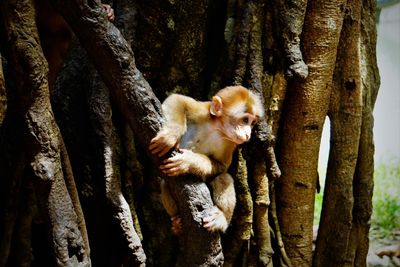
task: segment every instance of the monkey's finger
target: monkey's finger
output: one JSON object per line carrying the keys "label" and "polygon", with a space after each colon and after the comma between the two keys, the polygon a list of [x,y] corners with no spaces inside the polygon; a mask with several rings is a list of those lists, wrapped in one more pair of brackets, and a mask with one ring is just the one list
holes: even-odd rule
{"label": "monkey's finger", "polygon": [[162,142],[161,138],[157,137],[154,137],[150,142],[149,149],[150,147],[152,148],[156,147],[164,143]]}
{"label": "monkey's finger", "polygon": [[172,217],[169,219],[172,221],[178,221],[182,219],[177,215]]}
{"label": "monkey's finger", "polygon": [[158,139],[159,138],[154,137],[156,138],[153,138],[150,142],[150,143],[149,147],[148,147],[150,151],[157,149],[160,145],[160,143]]}
{"label": "monkey's finger", "polygon": [[162,170],[163,173],[169,176],[178,176],[180,173],[180,169],[176,167],[174,168]]}
{"label": "monkey's finger", "polygon": [[149,149],[149,151],[153,154],[155,154],[158,148],[156,145],[150,145],[148,149]]}
{"label": "monkey's finger", "polygon": [[162,150],[157,154],[158,157],[162,157],[162,156],[166,155],[171,148],[170,146],[164,146]]}
{"label": "monkey's finger", "polygon": [[150,144],[149,149],[153,155],[154,154],[155,154],[160,157],[164,156],[169,150],[170,148],[168,146],[155,142]]}
{"label": "monkey's finger", "polygon": [[152,154],[159,155],[160,153],[163,149],[163,147],[161,146],[155,146],[150,149],[150,150]]}
{"label": "monkey's finger", "polygon": [[181,225],[182,223],[182,219],[178,216],[173,216],[175,217],[171,217],[171,223],[174,225]]}
{"label": "monkey's finger", "polygon": [[206,223],[214,221],[216,218],[216,214],[213,214],[209,216],[203,218],[203,223]]}
{"label": "monkey's finger", "polygon": [[185,168],[181,163],[177,162],[175,163],[171,163],[164,165],[163,165],[162,169],[161,167],[159,168],[163,171],[169,172],[167,171],[175,172],[179,172],[179,173],[175,175],[182,174],[184,172]]}
{"label": "monkey's finger", "polygon": [[179,170],[179,164],[169,164],[171,165],[166,165],[160,166],[160,169],[163,171],[167,172],[172,170],[173,171]]}
{"label": "monkey's finger", "polygon": [[113,22],[115,18],[114,13],[111,11],[107,13],[108,19],[110,22]]}
{"label": "monkey's finger", "polygon": [[204,217],[203,222],[203,227],[206,228],[210,228],[214,226],[214,224],[215,224],[213,219],[209,221],[206,222]]}
{"label": "monkey's finger", "polygon": [[179,155],[180,154],[176,155],[172,157],[168,158],[163,161],[164,166],[165,165],[169,163],[181,163],[182,161],[182,160]]}
{"label": "monkey's finger", "polygon": [[172,157],[165,159],[163,162],[163,164],[167,164],[168,163],[176,161],[172,158],[174,157]]}
{"label": "monkey's finger", "polygon": [[168,169],[174,167],[178,167],[181,163],[181,161],[179,160],[172,160],[170,161],[164,161],[162,165],[160,165],[160,169]]}

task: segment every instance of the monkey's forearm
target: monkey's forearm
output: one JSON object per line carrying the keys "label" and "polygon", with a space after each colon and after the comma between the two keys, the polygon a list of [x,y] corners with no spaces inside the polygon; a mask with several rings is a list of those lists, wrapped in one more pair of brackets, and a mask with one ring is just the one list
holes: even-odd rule
{"label": "monkey's forearm", "polygon": [[163,161],[163,164],[159,166],[162,172],[169,176],[175,176],[187,174],[190,174],[198,176],[204,181],[211,177],[214,177],[226,171],[227,165],[221,162],[207,156],[203,154],[193,152],[193,151],[185,149],[180,149],[178,154],[176,153],[171,157]]}

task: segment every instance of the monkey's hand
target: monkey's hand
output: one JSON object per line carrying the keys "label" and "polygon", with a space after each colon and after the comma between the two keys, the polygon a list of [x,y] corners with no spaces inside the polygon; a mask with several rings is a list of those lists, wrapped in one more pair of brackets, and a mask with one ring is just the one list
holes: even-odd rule
{"label": "monkey's hand", "polygon": [[178,216],[173,216],[175,217],[171,217],[171,230],[174,235],[180,235],[182,231],[182,221],[180,217]]}
{"label": "monkey's hand", "polygon": [[150,150],[152,154],[156,154],[159,158],[163,156],[174,147],[176,147],[178,144],[180,136],[179,136],[169,129],[167,128],[166,128],[162,130],[151,140],[149,147],[149,151]]}
{"label": "monkey's hand", "polygon": [[191,169],[194,169],[191,167],[195,166],[196,162],[196,154],[190,150],[184,149],[180,149],[180,153],[178,153],[175,155],[163,161],[163,165],[160,166],[161,171],[165,174],[169,176],[176,176],[191,173]]}
{"label": "monkey's hand", "polygon": [[226,218],[224,214],[218,207],[214,206],[213,207],[208,216],[204,218],[203,219],[203,227],[207,229],[207,230],[211,232],[215,232],[218,231],[223,232],[227,229],[228,225]]}
{"label": "monkey's hand", "polygon": [[107,19],[111,22],[113,22],[115,18],[114,14],[114,10],[113,9],[110,5],[106,4],[102,4],[103,8],[107,15]]}

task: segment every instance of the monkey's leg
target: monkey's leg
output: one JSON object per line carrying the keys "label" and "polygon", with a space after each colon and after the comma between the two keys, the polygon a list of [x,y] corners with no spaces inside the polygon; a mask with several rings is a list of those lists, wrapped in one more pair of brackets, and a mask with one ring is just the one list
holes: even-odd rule
{"label": "monkey's leg", "polygon": [[161,199],[164,207],[171,218],[171,229],[173,233],[173,234],[177,235],[181,232],[182,226],[181,218],[178,215],[178,209],[175,200],[174,200],[166,183],[164,179],[161,182]]}
{"label": "monkey's leg", "polygon": [[178,209],[176,204],[165,181],[166,180],[162,180],[160,186],[161,184],[161,197],[162,203],[168,214],[172,217],[176,216],[178,212]]}
{"label": "monkey's leg", "polygon": [[227,228],[231,220],[236,202],[236,198],[235,193],[233,179],[231,175],[227,173],[223,173],[215,178],[211,183],[213,191],[213,196],[214,206],[209,215],[203,219],[203,226],[210,231],[219,231],[224,232]]}

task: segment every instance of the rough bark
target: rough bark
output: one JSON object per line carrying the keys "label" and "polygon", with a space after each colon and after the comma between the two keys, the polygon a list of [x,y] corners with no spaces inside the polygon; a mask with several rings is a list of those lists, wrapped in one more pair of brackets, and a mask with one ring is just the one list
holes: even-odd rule
{"label": "rough bark", "polygon": [[376,1],[366,0],[362,1],[361,20],[361,69],[363,110],[361,132],[356,169],[354,176],[353,189],[354,198],[353,217],[353,225],[350,235],[350,240],[347,251],[349,260],[353,265],[347,264],[346,266],[366,266],[366,259],[369,247],[369,235],[370,221],[372,210],[372,202],[374,166],[373,117],[373,110],[377,97],[380,81],[379,72],[377,66],[376,43],[377,43],[376,20]]}
{"label": "rough bark", "polygon": [[[204,183],[193,177],[184,177],[184,179],[178,179],[172,191],[176,199],[180,199],[178,206],[183,223],[184,229],[190,232],[184,234],[179,237],[181,251],[180,249],[178,256],[177,266],[220,266],[223,262],[222,248],[220,241],[219,233],[210,233],[205,231],[202,226],[202,219],[212,207],[213,203],[212,203],[209,189]],[[184,205],[189,207],[186,207],[190,212],[185,211]]]}
{"label": "rough bark", "polygon": [[[170,224],[170,218],[166,213],[160,202],[160,180],[157,173],[153,171],[146,173],[138,159],[140,155],[140,149],[136,149],[135,144],[134,135],[129,125],[125,122],[120,131],[122,134],[123,144],[121,150],[125,152],[125,162],[127,165],[124,172],[123,182],[124,195],[129,204],[132,214],[135,228],[141,238],[146,249],[146,254],[148,259],[146,263],[149,266],[170,266],[176,263],[177,245],[177,240],[171,235]],[[158,91],[157,81],[163,79],[160,70],[166,60],[162,60],[166,53],[163,49],[168,46],[165,42],[171,30],[165,24],[159,22],[168,22],[173,24],[174,20],[167,15],[169,10],[169,3],[158,3],[147,1],[143,2],[139,1],[116,1],[115,9],[116,15],[116,25],[130,46],[138,50],[137,58],[140,70],[145,70],[145,77],[152,85],[153,90]],[[152,30],[150,26],[161,27],[166,27],[161,30]],[[160,45],[147,44],[145,41],[156,42]],[[170,88],[166,85],[160,88],[167,90]],[[147,21],[139,27],[136,26],[143,21]],[[138,212],[143,215],[140,222]],[[120,161],[124,166],[124,157]],[[146,192],[145,197],[142,192],[144,188]],[[158,41],[158,35],[163,36]],[[156,56],[151,52],[156,51]],[[142,180],[145,174],[146,180]],[[154,222],[154,218],[160,219]],[[156,68],[158,72],[153,72]],[[154,235],[155,231],[159,234]],[[140,10],[139,14],[136,10]],[[139,38],[141,42],[137,41]]]}
{"label": "rough bark", "polygon": [[308,0],[281,0],[277,1],[280,12],[280,18],[282,25],[282,36],[286,57],[287,65],[286,74],[289,78],[295,76],[299,78],[303,79],[307,78],[308,74],[308,66],[304,63],[302,54],[301,49],[301,37],[303,26],[307,5]]}
{"label": "rough bark", "polygon": [[[93,129],[92,125],[99,127],[100,122],[96,124],[96,118],[104,114],[108,104],[102,103],[99,108],[103,113],[99,115],[93,114],[93,108],[89,108],[89,102],[88,98],[92,89],[91,85],[98,85],[98,80],[92,80],[93,69],[89,65],[86,52],[75,42],[72,46],[64,65],[60,72],[54,88],[54,93],[52,97],[52,103],[57,121],[62,132],[71,162],[72,167],[86,220],[87,229],[91,246],[91,259],[93,265],[104,264],[109,266],[113,262],[120,262],[127,254],[121,245],[123,232],[118,227],[118,221],[112,217],[111,205],[107,205],[105,191],[105,175],[101,171],[105,169],[101,145],[101,137],[98,128]],[[110,243],[114,244],[111,248],[106,245]],[[107,128],[109,122],[105,120]],[[104,234],[98,236],[100,232]],[[98,97],[103,101],[105,99]]]}
{"label": "rough bark", "polygon": [[106,203],[111,213],[112,218],[117,222],[118,228],[117,232],[121,235],[124,243],[124,247],[129,251],[127,261],[136,266],[145,266],[146,258],[139,237],[134,228],[131,211],[127,202],[121,191],[121,174],[119,170],[119,158],[116,150],[118,146],[117,143],[116,130],[113,126],[111,118],[112,114],[112,110],[108,91],[95,69],[91,66],[90,71],[91,84],[88,88],[88,98],[89,114],[92,128],[94,132],[95,146],[97,150],[96,159],[98,166],[95,171],[96,176],[101,177],[103,183],[101,189],[103,190]]}
{"label": "rough bark", "polygon": [[135,22],[130,24],[133,29],[134,42],[130,43],[135,53],[135,58],[138,67],[144,75],[147,81],[151,84],[154,91],[160,98],[164,96],[166,91],[171,91],[179,81],[171,77],[178,78],[178,76],[169,76],[173,71],[176,66],[169,63],[171,55],[170,53],[175,41],[180,40],[175,38],[175,1],[145,0],[132,1],[136,3],[128,7],[136,11],[136,18]]}
{"label": "rough bark", "polygon": [[[236,155],[235,160],[236,166],[234,166],[235,182],[235,189],[237,197],[237,203],[235,209],[234,217],[231,228],[229,230],[229,234],[225,240],[224,245],[225,261],[223,266],[234,266],[235,263],[241,250],[246,248],[251,236],[253,217],[253,206],[251,194],[247,178],[248,172],[245,160],[243,157],[241,148],[239,149]],[[248,250],[242,260],[245,265],[248,255]]]}
{"label": "rough bark", "polygon": [[360,51],[360,35],[361,1],[350,1],[345,8],[345,15],[339,44],[331,98],[330,109],[328,113],[331,121],[331,142],[327,174],[325,185],[323,205],[320,224],[314,257],[313,266],[344,266],[352,261],[347,253],[350,235],[352,227],[353,197],[353,179],[356,167],[361,128],[363,107],[362,100],[361,64]]}
{"label": "rough bark", "polygon": [[193,8],[193,2],[184,0],[175,1],[173,6],[176,10],[176,14],[171,22],[169,21],[170,26],[174,28],[174,32],[175,42],[171,49],[170,61],[172,65],[167,79],[178,80],[173,89],[185,92],[193,92],[192,95],[198,99],[202,99],[205,95],[204,88],[204,76],[203,71],[206,64],[205,54],[200,52],[206,49],[207,32],[206,27],[209,1],[204,0],[196,1],[196,8]]}
{"label": "rough bark", "polygon": [[[147,147],[151,139],[161,127],[162,119],[160,105],[150,86],[136,67],[132,51],[118,30],[105,19],[101,6],[96,3],[85,3],[81,1],[73,1],[67,2],[55,1],[56,7],[64,17],[80,40],[81,44],[86,48],[90,57],[110,91],[112,97],[133,130],[139,130],[138,141],[143,147]],[[204,228],[199,227],[203,213],[213,205],[207,186],[193,178],[177,179],[167,180],[177,199],[181,199],[178,203],[186,231],[180,238],[183,250],[178,258],[178,264],[194,266],[201,265],[217,266],[222,262],[222,256],[219,235],[207,233]],[[199,240],[194,244],[192,240]],[[155,158],[153,163],[158,164]]]}
{"label": "rough bark", "polygon": [[88,254],[90,255],[90,249],[88,236],[87,231],[86,223],[84,219],[84,214],[82,209],[81,204],[74,177],[68,153],[63,140],[62,139],[61,150],[62,168],[64,173],[65,183],[71,198],[72,203],[77,214],[78,224],[79,229],[82,235],[83,241]]}
{"label": "rough bark", "polygon": [[296,81],[289,87],[286,98],[286,108],[283,120],[280,150],[280,167],[282,171],[282,176],[279,181],[278,201],[278,211],[284,242],[293,266],[310,266],[312,257],[312,236],[314,197],[314,193],[316,189],[317,169],[319,149],[323,125],[328,108],[330,93],[330,85],[335,64],[337,46],[339,39],[342,23],[343,6],[344,1],[311,1],[308,6],[303,33],[303,41],[304,47],[303,56],[309,68],[309,76],[303,81]]}
{"label": "rough bark", "polygon": [[[263,105],[265,106],[264,93],[265,90],[262,82],[262,78],[264,70],[263,66],[262,39],[263,11],[264,13],[265,1],[260,0],[256,1],[250,1],[249,9],[251,9],[250,17],[252,22],[250,25],[248,41],[249,42],[248,53],[248,80],[249,88],[257,93],[261,97]],[[265,116],[257,125],[254,131],[255,138],[263,145],[265,158],[267,164],[268,174],[271,179],[274,180],[280,177],[281,173],[277,163],[274,149],[275,143],[275,139],[271,132],[271,129],[267,123],[267,119]]]}
{"label": "rough bark", "polygon": [[235,59],[233,74],[232,81],[233,79],[233,84],[239,85],[244,83],[245,76],[247,68],[247,60],[249,51],[248,46],[249,48],[249,41],[250,31],[252,27],[255,20],[252,20],[255,12],[255,1],[246,1],[243,5],[243,13],[241,14],[239,28],[238,32],[236,34]]}
{"label": "rough bark", "polygon": [[[54,1],[55,6],[64,17],[72,29],[79,39],[81,44],[86,50],[91,60],[99,72],[104,82],[109,89],[111,95],[121,112],[126,118],[132,129],[141,129],[141,134],[138,135],[139,143],[145,146],[149,144],[151,137],[155,135],[162,124],[160,103],[155,96],[150,86],[141,73],[136,67],[132,51],[130,47],[119,31],[114,25],[107,21],[100,5],[96,2],[74,1],[67,2],[61,1]],[[136,114],[142,114],[138,117]]]}
{"label": "rough bark", "polygon": [[264,266],[269,267],[273,266],[272,263],[272,256],[274,252],[272,248],[271,239],[271,233],[269,223],[268,215],[270,203],[269,194],[269,186],[266,167],[262,155],[255,155],[253,162],[253,171],[252,176],[253,180],[253,184],[252,188],[256,188],[255,189],[253,200],[254,204],[254,229],[256,238],[257,246],[257,262],[258,266]]}
{"label": "rough bark", "polygon": [[142,230],[140,224],[138,215],[139,205],[137,198],[139,191],[143,185],[143,167],[138,160],[137,155],[137,150],[136,150],[133,132],[129,126],[125,123],[122,130],[122,141],[120,150],[121,150],[125,153],[125,157],[124,157],[126,165],[123,171],[122,187],[124,195],[129,205],[130,209],[132,213],[134,226],[137,233],[141,241],[143,238]]}
{"label": "rough bark", "polygon": [[[10,64],[19,78],[15,83],[19,105],[18,114],[24,121],[24,143],[27,154],[27,174],[31,173],[30,177],[33,182],[36,194],[38,194],[38,205],[45,218],[50,230],[50,238],[54,256],[47,261],[57,266],[63,266],[74,263],[79,266],[86,266],[90,264],[90,258],[79,228],[79,221],[65,183],[62,167],[61,153],[62,139],[51,109],[47,78],[48,70],[46,61],[39,43],[39,39],[34,17],[34,9],[31,1],[3,1],[1,9],[4,27],[8,45],[11,49],[10,58]],[[16,242],[16,253],[28,247],[24,239],[28,235],[15,236]],[[30,232],[30,221],[33,214],[29,212],[26,214],[22,214],[20,218],[27,228],[21,229],[24,233]],[[29,255],[24,255],[25,264],[29,263]]]}
{"label": "rough bark", "polygon": [[262,73],[264,72],[263,65],[262,42],[262,34],[263,16],[265,5],[265,1],[258,0],[260,1],[254,1],[253,6],[254,12],[252,18],[255,22],[251,26],[250,30],[249,43],[249,55],[248,59],[249,71],[249,83],[252,89],[258,93],[259,95],[263,95]]}
{"label": "rough bark", "polygon": [[275,241],[274,245],[277,261],[277,266],[287,267],[291,267],[292,266],[291,261],[288,256],[285,249],[280,226],[279,220],[277,214],[277,201],[275,188],[273,183],[270,188],[271,194],[271,211],[272,223],[272,227],[274,230],[274,237]]}

